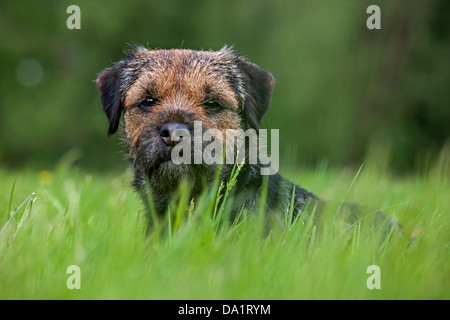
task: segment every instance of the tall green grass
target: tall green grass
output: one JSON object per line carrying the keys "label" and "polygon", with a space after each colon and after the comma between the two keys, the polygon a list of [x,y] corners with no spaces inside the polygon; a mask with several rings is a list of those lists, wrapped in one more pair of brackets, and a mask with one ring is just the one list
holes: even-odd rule
{"label": "tall green grass", "polygon": [[[301,215],[291,224],[282,224],[290,219],[291,211],[273,221],[268,221],[261,210],[251,212],[245,208],[240,211],[236,220],[230,222],[230,211],[233,198],[228,185],[215,184],[195,203],[182,192],[176,197],[168,214],[152,225],[146,237],[144,212],[139,199],[130,187],[131,173],[109,174],[89,173],[72,166],[70,155],[51,171],[0,171],[0,298],[5,299],[343,299],[449,299],[450,295],[448,247],[449,243],[450,177],[449,152],[443,152],[441,157],[421,173],[398,177],[390,173],[382,161],[369,158],[361,169],[334,169],[322,164],[315,171],[294,169],[284,173],[287,177],[331,202],[321,226],[314,225],[312,217],[315,208],[308,208],[310,215]],[[392,234],[389,240],[357,223],[350,230],[335,214],[342,201],[358,202],[376,210],[381,209],[403,225],[402,235]],[[366,272],[369,265],[378,265],[381,271],[381,289],[367,289],[366,282],[369,276]],[[66,282],[70,274],[66,273],[69,265],[79,265],[81,272],[81,289],[67,289]],[[222,203],[215,201],[222,196]]]}

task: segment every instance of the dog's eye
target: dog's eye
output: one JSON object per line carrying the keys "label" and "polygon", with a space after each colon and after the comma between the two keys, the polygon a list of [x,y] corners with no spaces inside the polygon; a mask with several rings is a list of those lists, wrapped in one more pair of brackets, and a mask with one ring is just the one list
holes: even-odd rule
{"label": "dog's eye", "polygon": [[157,99],[153,98],[146,98],[140,105],[141,108],[145,110],[147,110],[152,107],[154,106],[157,101]]}
{"label": "dog's eye", "polygon": [[215,101],[209,101],[204,104],[204,105],[206,109],[213,112],[217,112],[223,109],[224,107],[219,103]]}

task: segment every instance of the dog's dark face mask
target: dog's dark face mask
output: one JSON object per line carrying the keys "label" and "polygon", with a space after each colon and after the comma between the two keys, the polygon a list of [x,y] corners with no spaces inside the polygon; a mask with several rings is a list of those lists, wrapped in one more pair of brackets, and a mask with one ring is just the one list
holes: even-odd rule
{"label": "dog's dark face mask", "polygon": [[[203,133],[211,129],[220,133],[217,143],[225,146],[226,129],[258,129],[261,120],[269,105],[274,82],[271,74],[252,63],[246,61],[229,48],[225,47],[219,51],[165,50],[149,50],[143,47],[138,47],[128,54],[128,58],[101,72],[97,79],[97,85],[103,109],[109,120],[108,134],[114,134],[118,129],[122,113],[124,116],[124,140],[128,148],[128,156],[132,160],[136,172],[146,177],[154,189],[166,192],[175,190],[180,180],[185,177],[194,182],[197,187],[214,179],[218,165],[195,161],[193,153],[202,151],[211,141],[198,142],[194,140],[194,123],[200,123]],[[189,134],[191,139],[191,164],[175,164],[172,157],[172,150],[186,139]],[[224,175],[229,168],[225,165],[223,171]]]}

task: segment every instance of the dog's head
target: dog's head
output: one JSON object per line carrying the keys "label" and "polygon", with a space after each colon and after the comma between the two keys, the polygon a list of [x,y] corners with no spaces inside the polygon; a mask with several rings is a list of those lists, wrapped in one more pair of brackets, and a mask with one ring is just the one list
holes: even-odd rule
{"label": "dog's head", "polygon": [[203,177],[213,177],[216,166],[197,164],[191,166],[174,164],[171,160],[171,151],[177,143],[183,140],[183,133],[173,136],[174,131],[193,133],[195,121],[201,121],[203,131],[210,129],[219,130],[225,138],[227,129],[258,129],[261,120],[269,105],[274,82],[270,73],[247,61],[226,46],[219,51],[198,51],[177,49],[169,50],[150,50],[143,47],[137,47],[128,54],[126,59],[101,72],[97,79],[97,85],[103,109],[109,120],[108,134],[114,134],[118,129],[122,113],[124,114],[124,136],[129,149],[129,154],[136,168],[144,173],[158,185],[165,186],[174,185],[182,176],[190,175],[195,179]]}

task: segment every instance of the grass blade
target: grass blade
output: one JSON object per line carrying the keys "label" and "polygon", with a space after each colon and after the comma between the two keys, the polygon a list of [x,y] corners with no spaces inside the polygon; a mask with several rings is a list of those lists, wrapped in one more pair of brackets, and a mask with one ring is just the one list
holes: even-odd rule
{"label": "grass blade", "polygon": [[20,205],[11,216],[3,227],[0,231],[0,234],[4,233],[3,232],[12,220],[17,214],[25,203],[27,203],[30,199],[32,200],[35,194],[35,192],[34,192],[28,196]]}

